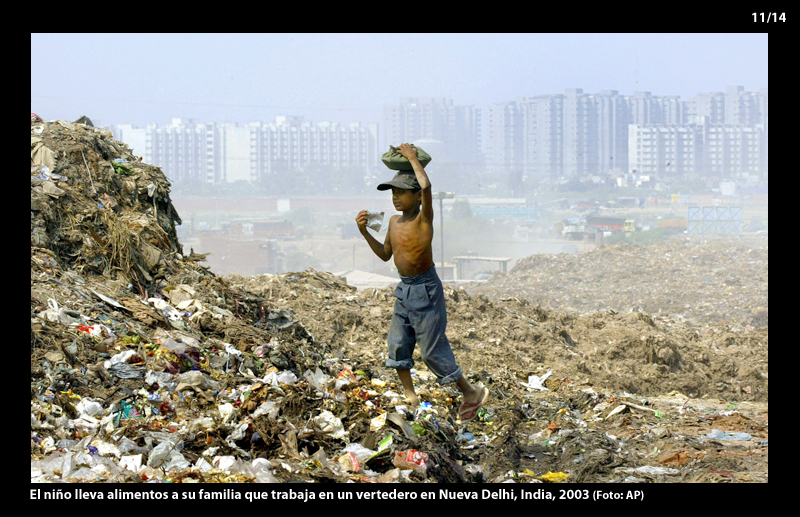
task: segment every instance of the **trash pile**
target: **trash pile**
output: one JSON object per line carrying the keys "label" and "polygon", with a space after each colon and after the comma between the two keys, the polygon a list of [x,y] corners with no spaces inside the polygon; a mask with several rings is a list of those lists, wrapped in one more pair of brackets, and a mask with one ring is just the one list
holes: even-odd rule
{"label": "trash pile", "polygon": [[582,313],[608,309],[619,311],[636,310],[679,317],[699,323],[735,322],[760,327],[768,326],[768,243],[765,237],[747,239],[737,236],[719,237],[710,236],[703,238],[669,240],[645,248],[624,243],[600,247],[587,253],[550,255],[538,254],[519,260],[507,274],[497,273],[485,284],[469,292],[486,294],[493,298],[510,296],[523,297],[546,308]]}
{"label": "trash pile", "polygon": [[395,371],[385,369],[386,337],[393,305],[392,288],[357,290],[332,273],[311,270],[275,275],[220,277],[202,265],[204,256],[182,250],[174,229],[181,222],[169,199],[169,183],[158,168],[141,163],[126,146],[84,119],[74,122],[44,121],[31,115],[31,482],[261,482],[423,483],[440,482],[768,482],[768,328],[750,328],[732,324],[695,327],[679,319],[639,312],[601,311],[580,315],[552,310],[516,297],[493,300],[445,285],[449,316],[448,333],[457,359],[471,380],[488,386],[492,395],[473,421],[460,425],[455,417],[461,398],[455,385],[439,386],[420,359],[412,372],[422,404],[406,405]]}

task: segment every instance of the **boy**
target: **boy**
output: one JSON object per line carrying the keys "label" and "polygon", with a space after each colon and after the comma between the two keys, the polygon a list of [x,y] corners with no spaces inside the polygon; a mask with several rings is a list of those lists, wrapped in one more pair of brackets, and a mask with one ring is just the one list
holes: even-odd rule
{"label": "boy", "polygon": [[486,401],[490,391],[485,387],[471,385],[463,375],[461,367],[457,365],[445,333],[447,319],[442,284],[435,270],[432,253],[433,223],[433,210],[431,186],[429,179],[417,157],[416,149],[405,143],[397,151],[409,160],[414,171],[399,171],[392,180],[378,185],[377,190],[391,190],[394,207],[403,214],[391,216],[384,244],[367,232],[367,210],[362,210],[356,217],[358,228],[375,254],[385,262],[393,256],[401,281],[393,294],[397,298],[388,337],[389,356],[386,362],[387,367],[396,369],[403,386],[407,401],[414,406],[419,400],[413,386],[410,370],[414,363],[412,356],[415,344],[419,345],[422,359],[437,378],[440,384],[455,382],[465,398],[459,409],[460,422],[472,420]]}

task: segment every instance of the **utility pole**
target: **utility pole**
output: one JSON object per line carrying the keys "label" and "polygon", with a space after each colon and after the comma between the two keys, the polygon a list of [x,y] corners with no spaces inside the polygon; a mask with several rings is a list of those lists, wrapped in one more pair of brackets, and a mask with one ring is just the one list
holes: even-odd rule
{"label": "utility pole", "polygon": [[444,241],[443,218],[443,201],[445,198],[450,199],[454,198],[454,192],[439,192],[435,194],[437,199],[438,197],[440,208],[439,212],[440,224],[440,240],[442,257],[441,258],[441,262],[442,268],[444,265],[445,258],[444,249]]}

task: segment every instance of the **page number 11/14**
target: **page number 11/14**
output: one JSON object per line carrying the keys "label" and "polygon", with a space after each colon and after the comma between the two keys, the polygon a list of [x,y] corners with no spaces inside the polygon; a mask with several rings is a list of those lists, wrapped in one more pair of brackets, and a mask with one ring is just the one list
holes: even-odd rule
{"label": "page number 11/14", "polygon": [[772,23],[782,22],[786,22],[786,14],[784,13],[770,12],[772,13],[765,13],[752,13],[754,23],[755,22],[767,23],[774,22]]}

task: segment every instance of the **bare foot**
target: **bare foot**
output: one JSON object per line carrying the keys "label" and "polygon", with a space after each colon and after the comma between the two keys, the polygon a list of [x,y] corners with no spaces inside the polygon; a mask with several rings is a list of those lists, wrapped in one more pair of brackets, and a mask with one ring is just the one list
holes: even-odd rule
{"label": "bare foot", "polygon": [[414,388],[410,370],[397,370],[397,373],[402,383],[405,395],[406,401],[410,406],[415,407],[419,404],[419,399]]}

